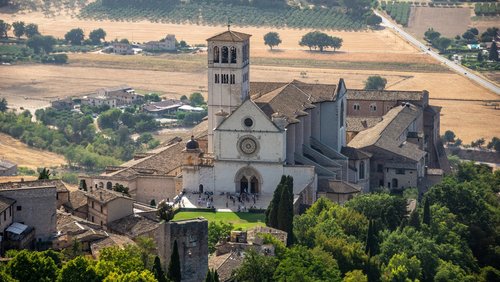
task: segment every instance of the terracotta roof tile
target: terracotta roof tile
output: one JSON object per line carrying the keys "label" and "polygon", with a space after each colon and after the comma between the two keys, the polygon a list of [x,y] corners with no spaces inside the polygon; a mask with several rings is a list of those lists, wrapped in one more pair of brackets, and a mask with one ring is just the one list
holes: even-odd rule
{"label": "terracotta roof tile", "polygon": [[225,31],[207,39],[207,41],[225,41],[238,42],[242,42],[247,40],[252,36],[249,34],[247,34],[239,32],[228,30],[229,31]]}

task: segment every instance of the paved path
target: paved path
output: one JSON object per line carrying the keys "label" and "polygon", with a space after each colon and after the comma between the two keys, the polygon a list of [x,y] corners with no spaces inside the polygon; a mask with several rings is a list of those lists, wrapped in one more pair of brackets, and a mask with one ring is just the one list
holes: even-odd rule
{"label": "paved path", "polygon": [[377,11],[373,11],[382,18],[382,25],[392,29],[411,44],[421,50],[425,53],[444,64],[449,68],[458,73],[466,77],[487,89],[499,95],[500,95],[500,87],[493,83],[473,73],[468,69],[461,66],[443,57],[418,40],[388,19],[385,15]]}

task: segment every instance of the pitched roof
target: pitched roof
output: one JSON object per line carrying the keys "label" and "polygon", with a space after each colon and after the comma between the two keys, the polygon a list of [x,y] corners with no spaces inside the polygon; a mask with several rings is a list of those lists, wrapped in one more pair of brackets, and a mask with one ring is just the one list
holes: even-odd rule
{"label": "pitched roof", "polygon": [[90,245],[92,255],[96,258],[99,257],[100,253],[104,248],[113,247],[123,248],[127,245],[136,245],[136,243],[127,237],[125,236],[114,234],[109,234],[109,237],[107,238],[91,244],[91,247]]}
{"label": "pitched roof", "polygon": [[369,90],[351,89],[347,89],[347,99],[352,100],[386,100],[391,101],[395,100],[404,101],[420,101],[423,97],[423,91],[410,91],[388,90]]}
{"label": "pitched roof", "polygon": [[213,255],[209,256],[208,266],[210,270],[211,269],[217,270],[218,275],[220,281],[230,281],[232,274],[233,270],[237,269],[241,265],[243,261],[243,256],[238,254],[234,252],[230,252],[225,254],[218,256]]}
{"label": "pitched roof", "polygon": [[225,41],[238,42],[242,42],[247,40],[252,36],[249,34],[247,34],[230,30],[226,31],[225,31],[207,39],[207,41]]}
{"label": "pitched roof", "polygon": [[360,189],[346,182],[340,180],[326,179],[321,179],[319,180],[318,181],[318,190],[319,192],[323,192],[337,194],[354,194],[359,193],[362,191]]}
{"label": "pitched roof", "polygon": [[294,79],[291,83],[261,82],[255,82],[250,84],[250,94],[251,98],[263,111],[270,118],[274,113],[278,113],[283,116],[288,124],[299,122],[298,118],[307,114],[306,110],[316,107],[314,104],[326,101],[335,101],[337,92],[337,86],[332,84],[314,84],[304,83]]}
{"label": "pitched roof", "polygon": [[22,181],[16,182],[12,182],[0,183],[0,190],[4,189],[7,190],[21,188],[39,188],[52,187],[56,187],[57,192],[67,192],[69,191],[63,182],[59,179],[44,179],[42,180]]}
{"label": "pitched roof", "polygon": [[371,158],[372,154],[359,149],[354,148],[350,147],[343,147],[341,148],[341,152],[344,156],[348,157],[349,160],[359,160]]}
{"label": "pitched roof", "polygon": [[15,203],[16,201],[12,199],[0,196],[0,213],[4,211]]}
{"label": "pitched roof", "polygon": [[383,117],[382,121],[370,128],[360,132],[349,142],[348,146],[359,149],[374,146],[381,148],[398,155],[405,157],[414,161],[418,161],[425,156],[426,152],[422,150],[415,144],[405,141],[401,141],[400,137],[413,121],[415,121],[422,111],[419,107],[408,104],[407,105],[399,106],[392,109],[385,115]]}
{"label": "pitched roof", "polygon": [[349,115],[346,119],[346,130],[349,132],[359,132],[365,130],[374,126],[383,119],[380,117],[349,117]]}
{"label": "pitched roof", "polygon": [[131,238],[135,238],[140,236],[144,234],[157,229],[159,225],[158,221],[151,220],[151,219],[134,214],[127,216],[112,222],[107,225],[110,230],[119,234],[125,235]]}
{"label": "pitched roof", "polygon": [[80,190],[76,190],[74,191],[70,191],[69,197],[70,201],[65,203],[62,205],[73,210],[75,210],[87,205],[87,198],[84,192]]}
{"label": "pitched roof", "polygon": [[122,194],[111,190],[103,189],[105,188],[102,188],[98,189],[91,189],[85,193],[87,197],[92,199],[101,203],[107,203],[119,198],[127,199],[133,201],[133,199]]}
{"label": "pitched roof", "polygon": [[155,102],[147,104],[143,106],[143,109],[150,112],[155,112],[172,109],[180,107],[184,105],[181,101],[172,99],[167,99],[169,100],[163,100],[159,102]]}
{"label": "pitched roof", "polygon": [[17,165],[16,164],[6,160],[0,160],[0,169],[8,169],[13,167]]}

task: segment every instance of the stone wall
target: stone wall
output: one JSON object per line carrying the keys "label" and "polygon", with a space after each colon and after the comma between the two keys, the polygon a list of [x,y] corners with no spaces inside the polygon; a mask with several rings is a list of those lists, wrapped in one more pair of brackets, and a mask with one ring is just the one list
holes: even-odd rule
{"label": "stone wall", "polygon": [[56,186],[52,187],[17,188],[8,190],[0,190],[0,196],[7,197],[17,201],[14,205],[13,216],[13,222],[20,222],[24,224],[35,228],[36,239],[42,241],[46,241],[56,233],[56,207],[57,203],[56,196]]}
{"label": "stone wall", "polygon": [[158,231],[157,244],[159,256],[165,271],[167,270],[175,241],[177,242],[181,266],[181,273],[182,281],[192,282],[204,281],[208,270],[208,221],[202,217],[197,219],[169,222],[161,222]]}

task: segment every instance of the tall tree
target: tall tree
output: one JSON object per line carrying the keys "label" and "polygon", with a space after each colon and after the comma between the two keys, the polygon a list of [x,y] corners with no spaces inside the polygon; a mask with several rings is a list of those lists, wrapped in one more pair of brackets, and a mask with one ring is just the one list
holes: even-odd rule
{"label": "tall tree", "polygon": [[408,225],[413,227],[418,230],[420,229],[420,221],[419,214],[417,210],[414,210],[410,215],[410,216],[409,220]]}
{"label": "tall tree", "polygon": [[423,219],[423,223],[428,225],[428,227],[431,223],[431,216],[430,205],[430,201],[429,197],[426,197],[424,205]]}
{"label": "tall tree", "polygon": [[84,33],[82,29],[80,28],[76,28],[71,30],[65,34],[65,40],[71,43],[71,45],[81,45],[84,39]]}
{"label": "tall tree", "polygon": [[106,32],[101,28],[97,29],[96,29],[90,32],[89,37],[93,44],[98,45],[101,43],[101,40],[104,40],[106,36]]}
{"label": "tall tree", "polygon": [[287,176],[284,185],[282,185],[281,197],[278,205],[277,216],[277,228],[284,231],[288,233],[287,240],[287,245],[290,246],[293,241],[293,179],[291,176]]}
{"label": "tall tree", "polygon": [[0,20],[0,38],[7,38],[8,36],[8,31],[11,29],[11,25],[7,23],[2,20]]}
{"label": "tall tree", "polygon": [[376,15],[377,14],[371,14],[371,15],[367,17],[366,21],[367,25],[374,27],[378,27],[382,21],[382,19],[381,17]]}
{"label": "tall tree", "polygon": [[219,277],[217,271],[218,270],[210,269],[209,270],[206,277],[205,282],[219,282]]}
{"label": "tall tree", "polygon": [[152,267],[152,272],[155,277],[158,281],[159,282],[166,282],[168,281],[162,268],[160,259],[157,255],[154,260],[153,269]]}
{"label": "tall tree", "polygon": [[1,98],[3,99],[0,99],[0,112],[4,112],[7,111],[8,105],[7,100],[5,98]]}
{"label": "tall tree", "polygon": [[270,32],[264,35],[264,42],[266,46],[267,44],[270,48],[272,50],[274,46],[277,46],[282,43],[282,39],[281,41],[279,34],[276,32]]}
{"label": "tall tree", "polygon": [[365,82],[365,90],[383,90],[385,87],[387,83],[387,79],[384,78],[380,76],[370,76]]}
{"label": "tall tree", "polygon": [[177,240],[175,240],[174,243],[172,252],[170,260],[168,267],[167,278],[175,282],[180,282],[181,280],[181,269],[179,253],[178,248]]}
{"label": "tall tree", "polygon": [[273,194],[273,197],[266,211],[266,225],[270,227],[277,228],[278,224],[278,220],[277,213],[281,196],[283,188],[283,184],[284,185],[286,180],[286,176],[282,175],[280,182],[275,190]]}
{"label": "tall tree", "polygon": [[40,35],[40,32],[38,30],[38,25],[36,24],[30,23],[25,26],[25,33],[26,37],[30,38],[36,35]]}
{"label": "tall tree", "polygon": [[38,179],[40,180],[49,179],[51,174],[49,169],[45,168],[43,168],[39,173]]}
{"label": "tall tree", "polygon": [[374,222],[373,220],[370,220],[367,234],[366,244],[365,249],[365,253],[370,257],[374,255],[375,255],[376,249],[377,240],[376,238]]}
{"label": "tall tree", "polygon": [[498,49],[497,44],[495,41],[493,41],[489,50],[489,57],[488,55],[489,60],[495,61],[499,61]]}
{"label": "tall tree", "polygon": [[234,278],[238,281],[259,282],[273,281],[272,278],[278,264],[278,260],[272,256],[266,256],[255,251],[252,249],[245,253],[244,259],[241,265],[235,272]]}
{"label": "tall tree", "polygon": [[22,21],[17,21],[12,24],[12,25],[14,29],[14,35],[18,38],[19,38],[25,34],[25,23]]}

